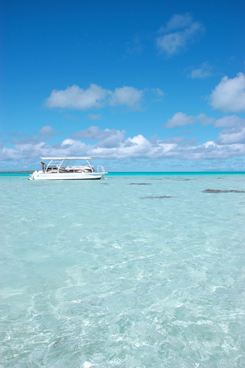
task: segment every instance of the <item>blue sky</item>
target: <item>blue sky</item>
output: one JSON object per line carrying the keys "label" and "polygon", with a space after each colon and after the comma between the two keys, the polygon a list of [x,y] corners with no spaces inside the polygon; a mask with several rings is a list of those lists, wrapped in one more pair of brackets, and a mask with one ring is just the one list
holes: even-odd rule
{"label": "blue sky", "polygon": [[184,1],[100,1],[45,1],[39,2],[10,0],[1,6],[1,112],[0,135],[0,170],[30,170],[39,168],[40,156],[92,155],[98,157],[98,164],[102,164],[110,171],[172,171],[245,170],[245,80],[244,27],[245,7],[243,1],[208,1],[204,2]]}

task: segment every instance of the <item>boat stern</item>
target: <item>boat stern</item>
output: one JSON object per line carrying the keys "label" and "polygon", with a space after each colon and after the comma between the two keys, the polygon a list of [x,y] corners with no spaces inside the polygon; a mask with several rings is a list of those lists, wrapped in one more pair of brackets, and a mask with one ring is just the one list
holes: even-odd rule
{"label": "boat stern", "polygon": [[34,171],[33,173],[29,175],[29,180],[37,180],[39,177],[39,171]]}

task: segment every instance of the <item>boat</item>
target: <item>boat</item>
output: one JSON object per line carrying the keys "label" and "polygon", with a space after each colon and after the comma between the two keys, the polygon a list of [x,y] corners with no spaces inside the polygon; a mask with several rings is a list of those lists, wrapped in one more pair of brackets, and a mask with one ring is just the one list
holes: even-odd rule
{"label": "boat", "polygon": [[[41,157],[42,170],[35,171],[30,175],[29,180],[99,180],[103,178],[106,173],[103,166],[98,166],[96,169],[92,161],[90,161],[96,157]],[[71,161],[83,161],[84,165],[74,166],[68,166]],[[46,165],[45,161],[49,160],[49,163]]]}

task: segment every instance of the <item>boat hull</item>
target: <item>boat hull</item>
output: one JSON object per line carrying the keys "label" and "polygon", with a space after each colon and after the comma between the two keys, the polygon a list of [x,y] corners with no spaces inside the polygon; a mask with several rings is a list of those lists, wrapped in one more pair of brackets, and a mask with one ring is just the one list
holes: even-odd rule
{"label": "boat hull", "polygon": [[92,173],[44,173],[41,171],[36,171],[30,176],[29,180],[99,180],[105,176],[106,172],[100,173],[96,172]]}

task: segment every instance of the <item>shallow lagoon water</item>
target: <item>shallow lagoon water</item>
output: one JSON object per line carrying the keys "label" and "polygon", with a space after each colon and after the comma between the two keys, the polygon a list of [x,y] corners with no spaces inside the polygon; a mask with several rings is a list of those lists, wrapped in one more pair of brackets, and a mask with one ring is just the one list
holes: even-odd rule
{"label": "shallow lagoon water", "polygon": [[208,189],[245,191],[245,174],[148,174],[134,175],[125,173],[121,175],[108,175],[105,181],[28,181],[25,175],[0,175],[1,241],[1,260],[0,367],[80,367],[85,368],[130,367],[228,368],[245,366],[245,313],[244,309],[245,285],[245,240],[244,236],[245,214],[245,193],[225,192],[211,193],[203,191]]}

